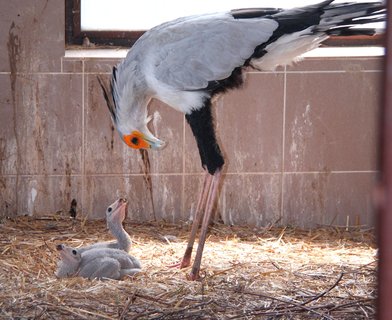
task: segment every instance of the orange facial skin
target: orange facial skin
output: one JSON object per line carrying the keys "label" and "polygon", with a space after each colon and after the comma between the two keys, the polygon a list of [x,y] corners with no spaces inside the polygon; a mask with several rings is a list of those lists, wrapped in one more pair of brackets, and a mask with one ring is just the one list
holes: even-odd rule
{"label": "orange facial skin", "polygon": [[133,131],[130,135],[124,135],[123,138],[124,142],[130,147],[136,149],[146,149],[150,148],[150,144],[147,142],[144,136],[141,132],[137,131]]}

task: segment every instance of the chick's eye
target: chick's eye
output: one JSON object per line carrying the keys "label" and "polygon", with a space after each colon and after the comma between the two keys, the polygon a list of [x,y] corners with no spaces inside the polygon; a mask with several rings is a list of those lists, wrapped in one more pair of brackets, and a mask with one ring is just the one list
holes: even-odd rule
{"label": "chick's eye", "polygon": [[77,251],[76,250],[72,250],[72,254],[75,255],[77,254]]}
{"label": "chick's eye", "polygon": [[134,137],[131,139],[131,143],[137,146],[139,143],[139,138],[138,137]]}
{"label": "chick's eye", "polygon": [[112,208],[110,207],[106,210],[110,213],[112,210]]}

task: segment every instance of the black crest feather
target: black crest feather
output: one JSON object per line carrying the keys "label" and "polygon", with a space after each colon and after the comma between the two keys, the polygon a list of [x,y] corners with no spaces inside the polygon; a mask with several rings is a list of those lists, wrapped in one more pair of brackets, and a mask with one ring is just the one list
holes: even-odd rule
{"label": "black crest feather", "polygon": [[114,122],[116,121],[116,109],[112,94],[112,87],[109,88],[105,81],[101,76],[97,76],[98,81],[103,91],[103,93],[105,100],[106,100],[109,111]]}

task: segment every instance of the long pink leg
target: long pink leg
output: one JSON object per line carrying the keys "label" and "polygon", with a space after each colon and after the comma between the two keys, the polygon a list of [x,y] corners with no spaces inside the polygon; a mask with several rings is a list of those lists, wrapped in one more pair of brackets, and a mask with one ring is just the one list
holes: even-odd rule
{"label": "long pink leg", "polygon": [[221,177],[221,170],[217,170],[212,176],[212,181],[211,185],[209,189],[207,201],[201,229],[199,241],[194,263],[190,274],[189,275],[189,280],[196,280],[200,278],[199,274],[202,257],[204,246],[206,239],[208,227],[216,198],[220,179]]}
{"label": "long pink leg", "polygon": [[189,266],[191,258],[193,247],[196,236],[197,231],[200,225],[200,223],[207,200],[212,180],[213,180],[213,176],[208,173],[206,173],[203,185],[202,191],[197,204],[195,217],[192,226],[186,250],[183,257],[182,261],[179,268],[183,268]]}
{"label": "long pink leg", "polygon": [[212,180],[212,176],[207,172],[204,179],[203,185],[196,208],[195,215],[192,225],[190,234],[185,252],[183,258],[181,262],[170,266],[173,267],[177,267],[184,268],[189,266],[190,264],[193,247],[196,236],[197,231],[200,225],[201,218],[203,215],[206,202],[208,194]]}

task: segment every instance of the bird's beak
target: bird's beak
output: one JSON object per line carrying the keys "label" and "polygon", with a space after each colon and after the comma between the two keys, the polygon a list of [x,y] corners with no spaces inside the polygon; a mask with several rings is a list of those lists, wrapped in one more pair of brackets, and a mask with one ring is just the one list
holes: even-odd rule
{"label": "bird's beak", "polygon": [[[149,144],[149,148],[154,149],[156,150],[161,149],[166,146],[165,142],[155,137],[150,131],[146,125],[141,131],[145,140]],[[148,120],[147,121],[148,123]]]}
{"label": "bird's beak", "polygon": [[165,142],[157,138],[153,137],[151,138],[146,138],[146,141],[150,144],[150,148],[153,149],[162,149],[166,144]]}
{"label": "bird's beak", "polygon": [[120,210],[124,210],[124,219],[126,219],[128,215],[128,203],[127,199],[120,199],[122,200],[121,205],[121,206]]}

